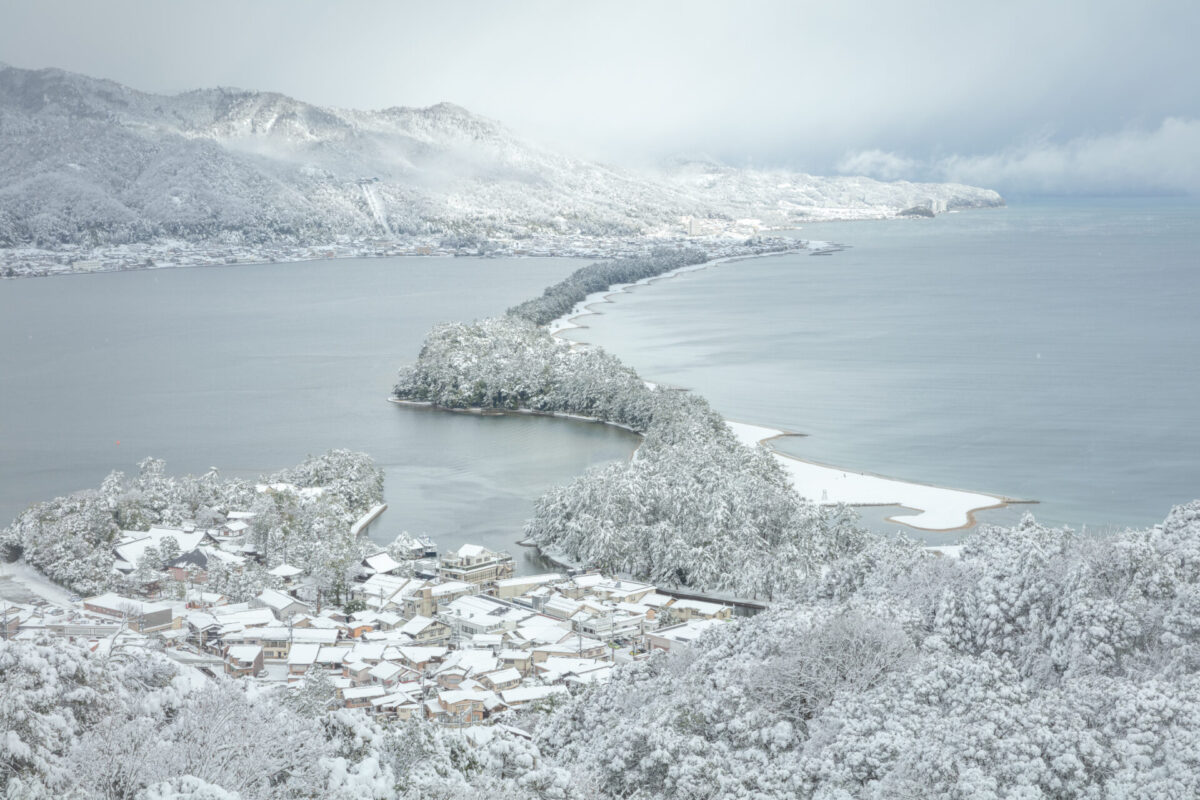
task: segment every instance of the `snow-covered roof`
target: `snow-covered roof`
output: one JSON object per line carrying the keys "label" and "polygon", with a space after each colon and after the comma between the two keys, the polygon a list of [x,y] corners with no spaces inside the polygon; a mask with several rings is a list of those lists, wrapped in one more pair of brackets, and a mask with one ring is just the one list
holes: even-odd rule
{"label": "snow-covered roof", "polygon": [[456,555],[460,558],[477,558],[489,552],[487,549],[479,545],[469,544],[464,544],[456,551]]}
{"label": "snow-covered roof", "polygon": [[557,643],[535,645],[534,649],[539,652],[572,654],[605,646],[603,642],[589,637],[570,635],[561,642]]}
{"label": "snow-covered roof", "polygon": [[252,662],[256,660],[262,652],[261,646],[255,645],[234,645],[229,648],[228,655],[231,659],[240,662]]}
{"label": "snow-covered roof", "polygon": [[396,561],[386,552],[380,552],[364,558],[364,563],[378,574],[381,573],[385,574],[401,567],[402,565]]}
{"label": "snow-covered roof", "polygon": [[286,579],[292,577],[302,574],[304,570],[284,563],[282,563],[268,571],[271,575]]}
{"label": "snow-covered roof", "polygon": [[297,605],[307,608],[305,604],[285,593],[272,589],[264,589],[256,598],[256,600],[277,613],[282,611],[293,605]]}
{"label": "snow-covered roof", "polygon": [[294,643],[290,648],[287,662],[289,666],[305,666],[313,664],[316,660],[321,649],[321,645],[316,643]]}
{"label": "snow-covered roof", "polygon": [[408,671],[405,667],[390,662],[382,661],[371,668],[369,672],[370,676],[375,679],[384,681],[389,680],[402,673]]}
{"label": "snow-covered roof", "polygon": [[535,616],[526,621],[511,634],[520,642],[535,644],[548,644],[555,643],[563,639],[571,630],[570,625],[563,621],[556,620],[542,616]]}
{"label": "snow-covered roof", "polygon": [[137,599],[124,597],[115,593],[110,592],[84,599],[84,603],[98,608],[136,615],[145,615],[171,609],[170,605],[148,602]]}
{"label": "snow-covered roof", "polygon": [[546,601],[543,609],[545,613],[564,618],[568,618],[572,616],[582,608],[583,604],[560,595],[551,598]]}
{"label": "snow-covered roof", "polygon": [[415,637],[437,622],[434,619],[420,615],[416,615],[399,629],[401,633]]}
{"label": "snow-covered roof", "polygon": [[359,700],[379,697],[387,694],[387,690],[383,687],[378,685],[367,685],[355,687],[342,689],[342,695],[345,700]]}
{"label": "snow-covered roof", "polygon": [[445,647],[430,647],[413,646],[397,648],[404,659],[414,664],[421,663],[442,658],[450,651]]}
{"label": "snow-covered roof", "polygon": [[251,627],[237,632],[222,633],[226,640],[246,640],[290,642],[294,645],[298,643],[313,643],[325,645],[333,645],[337,639],[338,631],[332,630],[276,626]]}
{"label": "snow-covered roof", "polygon": [[494,581],[498,587],[514,587],[536,585],[561,581],[564,576],[559,573],[542,573],[544,574],[526,575]]}
{"label": "snow-covered roof", "polygon": [[510,667],[485,674],[480,677],[485,678],[494,685],[505,683],[512,681],[520,681],[522,677],[520,672],[516,669]]}
{"label": "snow-covered roof", "polygon": [[452,690],[445,690],[438,693],[438,698],[444,705],[452,705],[463,701],[483,703],[489,699],[489,696],[494,696],[494,692],[470,690],[454,689]]}
{"label": "snow-covered roof", "polygon": [[354,592],[359,595],[370,605],[381,608],[390,602],[397,602],[416,593],[428,584],[425,580],[386,574],[374,574],[361,584],[354,588]]}
{"label": "snow-covered roof", "polygon": [[482,650],[458,650],[449,655],[441,668],[439,672],[455,669],[463,670],[467,675],[478,675],[493,671],[500,667],[500,662],[490,651]]}
{"label": "snow-covered roof", "polygon": [[725,606],[715,603],[690,599],[677,599],[670,607],[675,610],[684,609],[698,612],[707,616],[712,616],[723,610]]}
{"label": "snow-covered roof", "polygon": [[199,549],[210,559],[229,565],[243,565],[246,561],[245,557],[240,555],[235,554],[218,547],[200,547]]}
{"label": "snow-covered roof", "polygon": [[700,619],[690,621],[666,628],[661,628],[653,632],[653,636],[685,644],[692,642],[713,626],[724,624],[722,620],[712,619]]}
{"label": "snow-covered roof", "polygon": [[198,630],[203,630],[208,628],[217,627],[221,625],[216,616],[206,612],[198,611],[193,611],[186,615],[185,620],[188,625]]}
{"label": "snow-covered roof", "polygon": [[567,687],[560,685],[550,686],[523,686],[501,691],[500,696],[507,705],[516,705],[533,702],[557,695],[567,694]]}
{"label": "snow-covered roof", "polygon": [[187,553],[196,549],[206,536],[206,531],[186,531],[178,529],[152,527],[148,532],[122,531],[123,537],[114,548],[118,558],[135,565],[151,546],[161,550],[162,544],[166,539],[173,539],[178,546],[180,553]]}
{"label": "snow-covered roof", "polygon": [[670,596],[661,594],[656,592],[651,592],[640,599],[639,603],[654,608],[661,608],[667,606],[674,598]]}
{"label": "snow-covered roof", "polygon": [[253,609],[240,610],[232,613],[221,614],[216,608],[213,612],[222,625],[238,624],[244,627],[257,627],[275,625],[278,621],[272,611],[268,608],[257,608]]}
{"label": "snow-covered roof", "polygon": [[322,646],[319,651],[316,660],[318,663],[327,664],[343,664],[345,660],[350,652],[350,648],[344,647]]}
{"label": "snow-covered roof", "polygon": [[405,692],[393,692],[372,699],[372,704],[374,707],[391,706],[405,706],[410,705],[414,706],[418,705],[413,697],[409,694]]}
{"label": "snow-covered roof", "polygon": [[504,640],[503,634],[495,633],[482,633],[473,635],[469,643],[475,648],[485,648],[498,647],[502,645]]}
{"label": "snow-covered roof", "polygon": [[520,661],[532,658],[532,652],[528,650],[510,649],[504,649],[499,652],[498,656],[501,660],[508,661]]}
{"label": "snow-covered roof", "polygon": [[355,644],[352,650],[352,658],[358,660],[374,663],[382,660],[386,645],[383,643],[361,642]]}
{"label": "snow-covered roof", "polygon": [[458,581],[447,581],[432,586],[432,596],[437,597],[475,591],[478,587],[472,584]]}

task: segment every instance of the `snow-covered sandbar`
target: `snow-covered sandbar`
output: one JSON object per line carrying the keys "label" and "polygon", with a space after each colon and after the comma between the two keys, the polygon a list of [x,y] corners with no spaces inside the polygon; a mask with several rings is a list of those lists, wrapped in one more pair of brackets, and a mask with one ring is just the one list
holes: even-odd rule
{"label": "snow-covered sandbar", "polygon": [[[1000,496],[933,486],[848,470],[807,461],[772,451],[773,455],[788,475],[795,490],[802,496],[821,504],[845,504],[853,506],[902,506],[914,513],[892,515],[888,520],[922,530],[943,531],[965,528],[974,524],[974,513],[983,509],[1000,507],[1015,501]],[[549,323],[546,327],[554,336],[582,326],[576,321],[581,317],[598,313],[592,306],[613,302],[612,298],[636,287],[728,262],[757,256],[718,259],[677,269],[630,284],[618,284],[591,294],[575,305],[569,313]],[[776,429],[727,421],[728,425],[742,442],[752,447],[772,439],[790,434]],[[807,242],[809,251],[828,246],[827,242]]]}
{"label": "snow-covered sandbar", "polygon": [[672,278],[684,273],[701,270],[723,263],[778,254],[771,253],[761,256],[748,255],[722,258],[682,267],[632,283],[611,285],[604,290],[587,295],[584,300],[580,301],[565,315],[548,323],[545,327],[554,336],[571,329],[583,327],[574,321],[580,317],[599,313],[591,310],[590,306],[611,301],[610,297],[627,292],[630,288],[647,285],[657,281]]}
{"label": "snow-covered sandbar", "polygon": [[[1011,501],[1004,497],[903,481],[806,461],[771,450],[772,454],[788,475],[795,490],[802,496],[822,504],[844,504],[860,506],[896,505],[911,509],[914,513],[891,516],[888,520],[924,530],[937,531],[951,530],[970,526],[974,522],[973,513],[982,509],[1002,506]],[[741,442],[751,447],[788,434],[780,430],[742,423],[725,422]]]}

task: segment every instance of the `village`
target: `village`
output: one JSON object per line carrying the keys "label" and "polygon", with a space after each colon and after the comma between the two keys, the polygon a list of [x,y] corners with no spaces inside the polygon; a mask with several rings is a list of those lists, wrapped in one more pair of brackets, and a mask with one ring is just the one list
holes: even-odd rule
{"label": "village", "polygon": [[634,237],[597,236],[579,233],[539,233],[517,236],[487,232],[463,235],[424,235],[348,238],[321,244],[196,242],[170,238],[120,244],[86,245],[63,243],[52,248],[20,247],[0,249],[0,277],[24,277],[178,267],[291,262],[330,259],[409,256],[462,257],[562,257],[604,259],[642,257],[659,247],[694,247],[696,237],[704,237],[704,246],[716,257],[745,254],[747,237],[757,237],[760,232],[755,220],[740,221],[729,229],[713,225],[702,226],[688,219],[679,230],[664,231],[654,235]]}
{"label": "village", "polygon": [[[307,682],[320,682],[328,688],[330,706],[357,709],[382,720],[419,718],[462,727],[490,723],[519,708],[553,703],[577,687],[606,682],[615,665],[649,657],[653,651],[683,651],[708,628],[731,619],[732,605],[664,594],[654,586],[581,570],[515,576],[513,556],[468,543],[438,556],[431,540],[405,536],[361,560],[346,602],[334,606],[316,592],[299,569],[282,562],[268,571],[279,588],[265,588],[250,601],[235,603],[206,586],[208,569],[216,564],[237,570],[257,557],[249,536],[253,513],[230,511],[220,527],[152,527],[147,531],[124,531],[114,547],[114,571],[127,575],[147,569],[146,551],[159,554],[157,576],[138,575],[142,594],[109,592],[90,597],[57,597],[55,592],[0,602],[0,636],[7,639],[67,638],[102,654],[135,657],[142,648],[154,649],[214,679],[220,674],[297,692]],[[387,508],[380,504],[354,524],[358,534]]]}

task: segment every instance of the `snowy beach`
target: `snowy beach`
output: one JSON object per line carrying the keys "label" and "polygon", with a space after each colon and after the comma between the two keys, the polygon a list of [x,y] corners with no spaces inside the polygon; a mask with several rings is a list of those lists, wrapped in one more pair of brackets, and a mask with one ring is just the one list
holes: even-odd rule
{"label": "snowy beach", "polygon": [[[914,512],[889,516],[888,521],[927,531],[946,531],[970,527],[975,522],[974,513],[984,509],[1000,507],[1015,501],[1001,496],[940,487],[847,470],[804,460],[772,451],[773,456],[788,475],[794,489],[802,496],[821,504],[845,504],[853,506],[901,506]],[[764,256],[748,256],[718,259],[677,269],[633,283],[614,285],[605,290],[591,293],[568,313],[545,326],[556,337],[566,331],[583,327],[577,320],[581,317],[599,313],[592,306],[612,302],[613,298],[635,287],[727,262]],[[726,420],[727,424],[742,443],[752,447],[781,436],[794,435],[780,430]],[[809,249],[827,246],[827,242],[808,242]]]}
{"label": "snowy beach", "polygon": [[[1012,501],[1004,497],[920,484],[858,472],[801,460],[772,450],[772,455],[788,475],[795,490],[803,496],[823,504],[843,503],[854,506],[899,505],[915,513],[890,516],[887,520],[923,530],[944,531],[968,527],[974,523],[973,513],[986,508],[1000,507]],[[752,447],[782,436],[793,435],[779,430],[741,423],[725,421],[741,442]]]}

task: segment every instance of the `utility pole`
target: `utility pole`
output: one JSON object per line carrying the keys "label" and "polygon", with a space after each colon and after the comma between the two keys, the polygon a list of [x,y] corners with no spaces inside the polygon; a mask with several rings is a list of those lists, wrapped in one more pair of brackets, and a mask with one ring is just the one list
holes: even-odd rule
{"label": "utility pole", "polygon": [[615,606],[610,609],[610,663],[615,663],[615,648],[611,645],[615,644]]}

